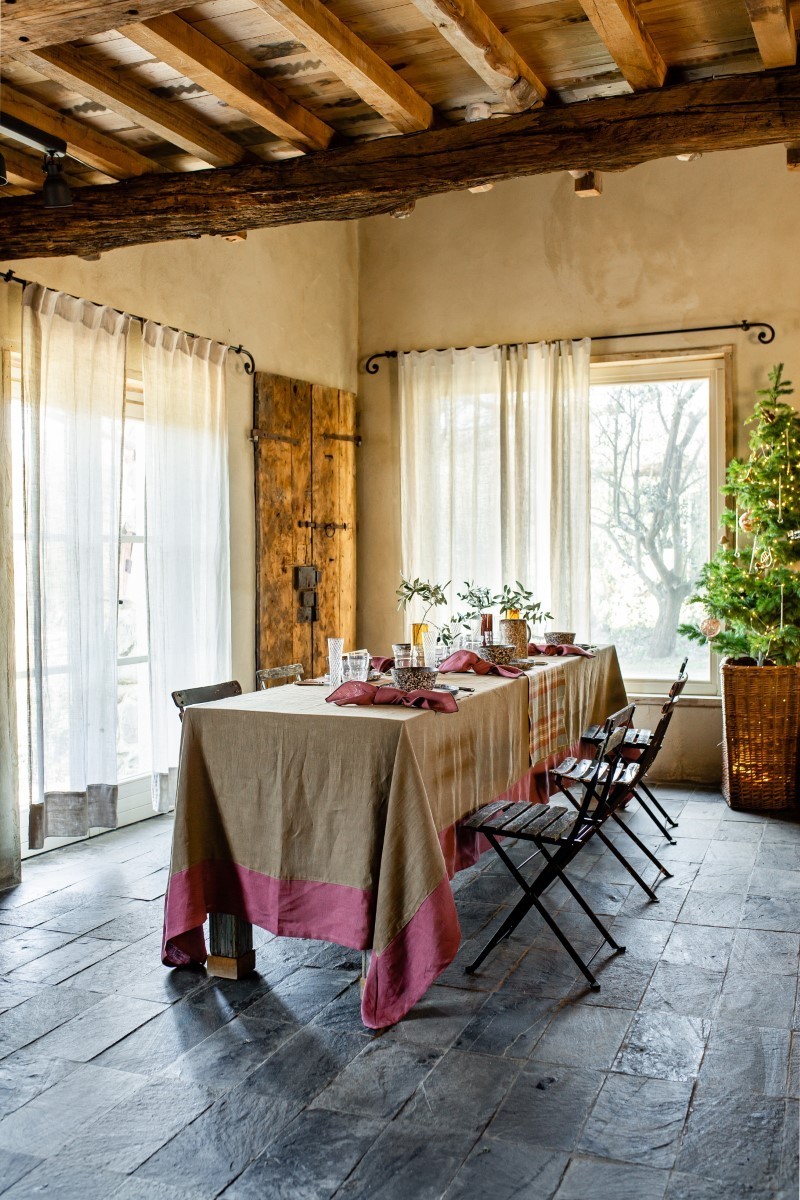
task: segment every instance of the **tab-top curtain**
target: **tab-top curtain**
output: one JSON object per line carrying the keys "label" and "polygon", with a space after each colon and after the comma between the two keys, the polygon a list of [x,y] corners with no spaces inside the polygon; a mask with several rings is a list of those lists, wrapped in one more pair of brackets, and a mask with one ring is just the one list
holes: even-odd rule
{"label": "tab-top curtain", "polygon": [[153,760],[152,795],[154,811],[165,811],[173,804],[180,743],[180,722],[170,694],[176,690],[228,680],[231,673],[230,534],[225,366],[228,347],[148,322],[144,326],[142,357],[145,433],[146,541],[150,646],[150,686]]}
{"label": "tab-top curtain", "polygon": [[22,317],[22,407],[27,595],[27,690],[28,758],[24,772],[30,793],[29,846],[40,849],[46,837],[86,836],[90,827],[114,827],[117,819],[117,648],[118,544],[127,316],[31,283],[24,290]]}
{"label": "tab-top curtain", "polygon": [[499,592],[502,584],[521,580],[553,614],[556,627],[589,634],[589,383],[590,341],[586,340],[400,354],[399,358],[401,435],[402,573],[441,582],[451,579],[451,604],[458,609],[455,593],[466,580]]}

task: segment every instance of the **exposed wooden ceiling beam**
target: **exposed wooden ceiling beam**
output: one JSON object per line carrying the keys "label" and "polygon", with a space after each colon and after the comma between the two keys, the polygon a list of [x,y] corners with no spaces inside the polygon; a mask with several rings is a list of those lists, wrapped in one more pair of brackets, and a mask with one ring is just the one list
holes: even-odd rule
{"label": "exposed wooden ceiling beam", "polygon": [[324,149],[330,142],[335,131],[312,113],[251,70],[233,56],[179,17],[170,14],[145,22],[120,27],[120,32],[161,61],[166,63],[273,134],[302,150]]}
{"label": "exposed wooden ceiling beam", "polygon": [[364,42],[360,39],[320,0],[252,0],[255,4],[269,15],[329,67],[334,74],[399,131],[406,133],[428,129],[433,121],[433,109],[417,92]]}
{"label": "exposed wooden ceiling beam", "polygon": [[34,198],[11,200],[0,213],[0,259],[90,253],[154,241],[309,221],[354,219],[394,210],[414,199],[511,178],[585,167],[588,145],[594,170],[617,170],[681,153],[717,151],[800,141],[800,70],[781,70],[674,85],[657,91],[557,107],[546,107],[501,121],[482,121],[400,138],[385,138],[279,162],[130,180],[114,187],[83,188],[70,210],[44,210]]}
{"label": "exposed wooden ceiling beam", "polygon": [[415,6],[439,31],[448,42],[490,88],[501,95],[513,111],[523,111],[541,103],[547,93],[546,87],[487,14],[474,0],[412,0]]}
{"label": "exposed wooden ceiling beam", "polygon": [[41,167],[41,162],[28,155],[19,152],[6,145],[1,145],[0,150],[6,164],[6,172],[9,183],[17,187],[28,190],[41,188],[44,180],[44,174]]}
{"label": "exposed wooden ceiling beam", "polygon": [[186,0],[177,3],[173,0],[14,0],[2,4],[2,43],[0,47],[0,62],[9,62],[21,49],[33,49],[83,38],[106,31],[134,16],[144,20],[186,7]]}
{"label": "exposed wooden ceiling beam", "polygon": [[766,67],[794,66],[797,58],[797,44],[793,17],[788,0],[745,0],[761,58]]}
{"label": "exposed wooden ceiling beam", "polygon": [[666,75],[666,64],[640,19],[633,0],[580,0],[582,7],[598,35],[605,45],[624,77],[635,91],[661,88]]}
{"label": "exposed wooden ceiling beam", "polygon": [[231,165],[247,158],[247,151],[194,115],[183,103],[162,101],[145,89],[128,82],[119,72],[73,47],[65,45],[19,54],[18,58],[49,78],[123,116],[200,159],[215,166]]}
{"label": "exposed wooden ceiling beam", "polygon": [[68,116],[61,114],[13,88],[4,82],[0,88],[0,110],[36,126],[44,132],[66,140],[69,155],[87,165],[113,178],[117,179],[164,171],[159,164],[107,135]]}

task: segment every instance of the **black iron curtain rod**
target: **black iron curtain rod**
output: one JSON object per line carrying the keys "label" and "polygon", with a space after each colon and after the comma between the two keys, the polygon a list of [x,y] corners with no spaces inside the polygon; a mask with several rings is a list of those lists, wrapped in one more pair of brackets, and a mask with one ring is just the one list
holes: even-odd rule
{"label": "black iron curtain rod", "polygon": [[[238,346],[227,344],[229,350],[243,358],[243,364],[244,372],[251,377],[255,372],[255,362],[251,353],[240,344]],[[7,283],[13,282],[25,287],[30,281],[17,276],[12,269],[0,274],[0,280]],[[114,308],[110,310],[143,324],[152,318],[147,318],[122,310]],[[187,336],[194,338],[204,336],[166,326],[177,333],[183,333]],[[85,298],[67,294],[71,298],[80,300]],[[109,307],[111,306],[98,305],[98,307]],[[153,322],[160,325],[160,322]]]}
{"label": "black iron curtain rod", "polygon": [[[616,340],[620,339],[656,337],[730,330],[748,331],[758,329],[757,340],[764,345],[772,343],[777,335],[775,329],[771,324],[764,322],[743,320],[737,323],[679,329],[603,335],[592,337],[592,341]],[[367,358],[364,365],[366,373],[373,375],[380,371],[380,359],[394,360],[407,351],[387,350],[374,353]],[[487,349],[491,346],[437,348],[437,353],[446,349],[465,350],[470,348],[479,349]],[[499,344],[502,349],[518,343]]]}

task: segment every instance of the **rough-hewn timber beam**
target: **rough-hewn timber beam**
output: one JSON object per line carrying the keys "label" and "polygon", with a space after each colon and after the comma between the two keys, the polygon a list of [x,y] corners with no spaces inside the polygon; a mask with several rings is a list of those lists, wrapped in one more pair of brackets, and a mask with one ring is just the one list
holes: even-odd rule
{"label": "rough-hewn timber beam", "polygon": [[90,253],[135,244],[308,221],[353,219],[390,211],[417,198],[511,178],[585,167],[589,151],[593,170],[617,170],[680,153],[705,152],[800,141],[800,70],[784,70],[683,84],[621,97],[537,110],[501,121],[484,121],[398,138],[387,138],[269,164],[243,165],[217,170],[130,180],[114,187],[83,188],[69,210],[45,210],[35,197],[11,200],[0,212],[0,259]]}
{"label": "rough-hewn timber beam", "polygon": [[433,121],[433,109],[417,92],[364,42],[360,39],[320,0],[252,0],[255,4],[269,15],[329,67],[333,73],[400,132],[414,132],[429,128]]}
{"label": "rough-hewn timber beam", "polygon": [[641,21],[633,0],[581,0],[581,4],[589,20],[623,75],[635,92],[662,87],[666,74],[666,64]]}
{"label": "rough-hewn timber beam", "polygon": [[0,88],[0,110],[36,126],[44,132],[66,140],[69,156],[116,179],[164,171],[159,164],[100,131],[47,107],[36,100],[18,91],[4,82]]}
{"label": "rough-hewn timber beam", "polygon": [[18,152],[5,144],[0,146],[0,150],[5,160],[7,177],[10,184],[28,191],[41,189],[44,179],[41,163],[29,155]]}
{"label": "rough-hewn timber beam", "polygon": [[132,15],[144,20],[186,7],[186,0],[177,3],[169,0],[13,0],[13,5],[6,0],[2,4],[2,39],[0,43],[0,62],[8,62],[22,49],[33,49],[58,43],[77,40],[91,35],[105,32],[125,20],[130,21]]}
{"label": "rough-hewn timber beam", "polygon": [[524,111],[542,102],[548,90],[529,65],[517,52],[505,36],[475,0],[413,0],[415,7],[424,15],[488,86],[501,95],[513,111]]}
{"label": "rough-hewn timber beam", "polygon": [[795,64],[797,57],[797,44],[793,17],[788,0],[745,0],[761,58],[766,67],[790,66]]}
{"label": "rough-hewn timber beam", "polygon": [[161,100],[145,89],[130,83],[118,72],[86,53],[65,45],[19,54],[18,58],[52,80],[152,131],[165,140],[214,166],[232,165],[247,157],[246,151],[226,136],[198,118],[185,105]]}
{"label": "rough-hewn timber beam", "polygon": [[150,21],[120,27],[120,32],[161,61],[166,63],[270,132],[302,150],[322,149],[329,146],[334,130],[308,110],[252,71],[232,55],[176,15],[166,15]]}

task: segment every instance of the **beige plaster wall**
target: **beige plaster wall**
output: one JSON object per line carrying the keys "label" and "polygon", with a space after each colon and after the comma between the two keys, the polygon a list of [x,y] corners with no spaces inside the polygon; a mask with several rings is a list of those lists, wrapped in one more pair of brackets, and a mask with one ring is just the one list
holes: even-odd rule
{"label": "beige plaster wall", "polygon": [[[779,339],[767,348],[742,333],[597,344],[600,353],[734,343],[734,440],[742,447],[742,423],[772,362],[784,359],[800,390],[800,294],[794,264],[800,245],[796,216],[800,202],[800,178],[786,170],[784,149],[770,148],[707,156],[689,165],[669,159],[605,178],[602,198],[576,199],[567,174],[508,182],[485,194],[457,193],[420,202],[410,219],[372,218],[360,224],[360,355],[387,348],[416,348],[544,339],[760,319],[775,323]],[[394,371],[385,365],[375,378],[361,373],[359,384],[362,435],[359,481],[359,641],[380,652],[401,634],[402,620],[393,601],[400,561],[398,434]],[[702,736],[694,737],[689,708],[674,728],[680,751],[668,772],[675,777],[709,779],[718,774],[721,730],[718,708],[702,715]]]}
{"label": "beige plaster wall", "polygon": [[[253,354],[258,368],[350,390],[355,390],[358,292],[356,225],[322,223],[250,233],[246,242],[236,244],[213,238],[173,242],[110,252],[94,264],[73,258],[6,263],[24,277],[209,337],[246,346]],[[252,383],[235,355],[229,357],[229,408],[232,581],[233,671],[246,688],[254,684],[254,624],[255,602],[253,450],[246,437],[252,426]],[[0,336],[7,344],[19,338],[19,287],[0,287]]]}

